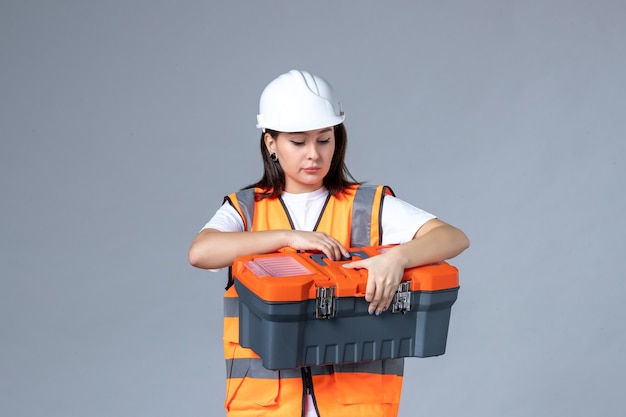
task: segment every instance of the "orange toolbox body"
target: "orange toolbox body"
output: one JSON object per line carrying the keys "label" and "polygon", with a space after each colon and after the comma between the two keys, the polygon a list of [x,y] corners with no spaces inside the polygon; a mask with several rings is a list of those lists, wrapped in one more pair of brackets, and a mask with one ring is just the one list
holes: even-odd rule
{"label": "orange toolbox body", "polygon": [[234,284],[239,296],[239,308],[240,344],[255,351],[261,358],[264,366],[269,369],[287,369],[305,366],[350,363],[392,358],[437,356],[445,353],[451,308],[456,300],[459,287],[458,269],[446,262],[406,269],[393,302],[389,309],[378,316],[367,313],[369,304],[364,298],[367,280],[367,270],[342,268],[344,263],[379,255],[389,246],[351,248],[352,260],[332,261],[322,254],[306,252],[299,253],[289,252],[246,256],[235,259],[232,269]]}

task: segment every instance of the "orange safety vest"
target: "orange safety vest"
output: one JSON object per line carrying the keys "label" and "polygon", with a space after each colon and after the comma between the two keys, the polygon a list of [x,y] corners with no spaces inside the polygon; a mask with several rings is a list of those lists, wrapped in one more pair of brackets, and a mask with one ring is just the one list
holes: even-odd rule
{"label": "orange safety vest", "polygon": [[[230,281],[224,299],[224,349],[227,371],[226,398],[225,405],[229,417],[250,417],[254,416],[293,417],[304,415],[305,393],[312,394],[319,417],[343,417],[366,416],[386,417],[397,416],[402,387],[403,359],[390,359],[348,364],[316,366],[274,371],[264,368],[258,355],[251,350],[239,345],[239,324],[237,292]],[[334,237],[347,248],[380,245],[382,236],[380,218],[384,194],[394,194],[387,186],[353,186],[349,187],[337,198],[329,195],[314,231],[324,232]],[[230,195],[225,198],[240,214],[246,231],[256,231],[293,228],[289,215],[280,198],[266,198],[255,201],[255,194],[262,190],[256,189],[247,189]]]}

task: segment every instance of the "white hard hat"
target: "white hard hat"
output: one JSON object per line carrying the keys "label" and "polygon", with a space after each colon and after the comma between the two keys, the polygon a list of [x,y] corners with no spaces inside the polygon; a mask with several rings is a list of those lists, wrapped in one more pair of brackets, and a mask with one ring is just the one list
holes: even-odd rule
{"label": "white hard hat", "polygon": [[298,132],[319,129],[340,124],[344,121],[345,116],[330,84],[320,77],[305,71],[293,70],[281,75],[266,86],[260,98],[259,113],[257,117],[257,128],[264,129],[270,129],[282,132]]}

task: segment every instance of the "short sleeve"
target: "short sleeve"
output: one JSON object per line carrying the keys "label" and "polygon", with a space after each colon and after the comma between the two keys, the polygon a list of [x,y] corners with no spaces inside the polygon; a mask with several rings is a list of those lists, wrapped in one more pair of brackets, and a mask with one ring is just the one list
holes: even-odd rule
{"label": "short sleeve", "polygon": [[240,215],[228,202],[225,202],[216,212],[212,218],[206,223],[202,230],[210,228],[218,230],[222,232],[240,232],[244,231],[244,225]]}
{"label": "short sleeve", "polygon": [[383,198],[382,219],[382,245],[393,244],[401,244],[410,241],[418,230],[427,222],[432,219],[436,218],[436,216],[393,196],[388,195]]}

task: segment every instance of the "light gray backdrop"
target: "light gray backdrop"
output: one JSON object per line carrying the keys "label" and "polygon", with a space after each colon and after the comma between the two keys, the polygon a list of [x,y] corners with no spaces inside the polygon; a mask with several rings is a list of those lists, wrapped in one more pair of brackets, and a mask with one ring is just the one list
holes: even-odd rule
{"label": "light gray backdrop", "polygon": [[220,203],[223,195],[260,178],[261,168],[255,119],[259,94],[268,81],[291,68],[307,69],[331,80],[342,99],[350,141],[348,164],[357,179],[391,185],[398,195],[464,229],[472,240],[472,247],[452,262],[461,269],[462,288],[452,314],[447,353],[437,358],[408,360],[400,416],[623,416],[626,361],[624,246],[625,181],[626,5],[623,1],[245,1],[69,1],[1,0],[0,13],[0,415],[9,417],[222,416],[224,369],[221,350],[221,297],[226,276],[193,269],[185,259],[191,239]]}

